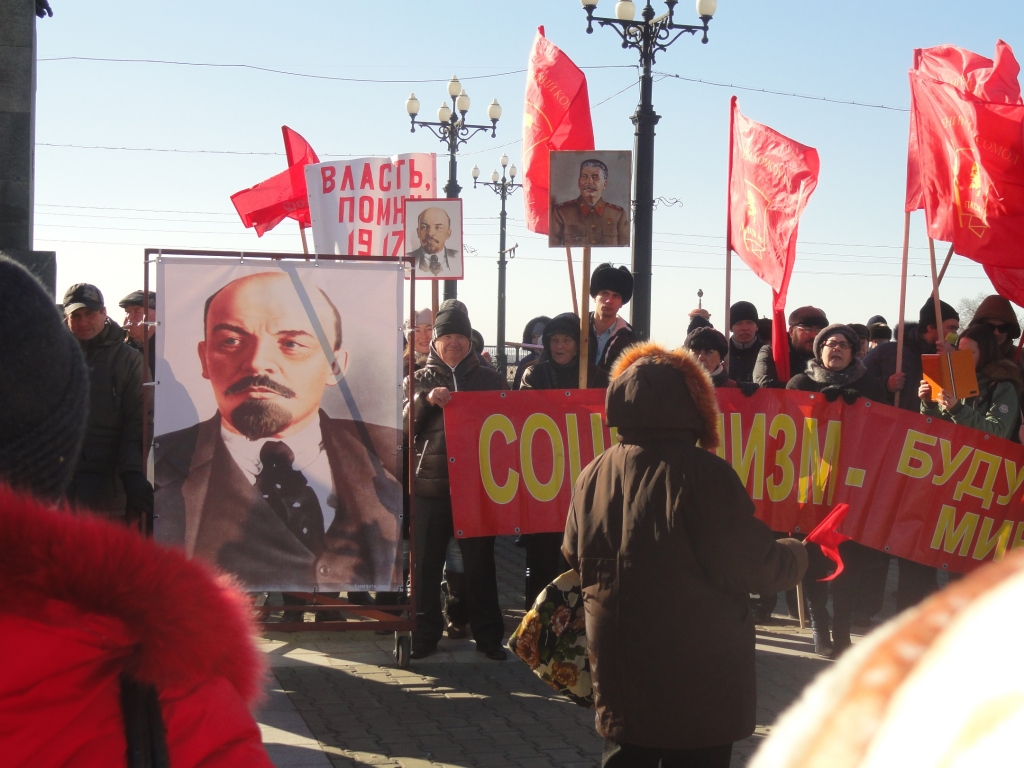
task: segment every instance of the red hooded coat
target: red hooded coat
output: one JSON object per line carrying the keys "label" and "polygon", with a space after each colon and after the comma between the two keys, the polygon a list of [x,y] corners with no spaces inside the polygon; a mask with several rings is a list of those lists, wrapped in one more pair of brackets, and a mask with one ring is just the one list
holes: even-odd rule
{"label": "red hooded coat", "polygon": [[126,736],[120,704],[120,674],[125,673],[158,690],[171,766],[272,768],[250,709],[260,695],[265,668],[252,640],[253,621],[244,595],[209,568],[105,520],[58,511],[0,487],[0,654],[4,660],[0,678],[0,760],[5,766],[103,768],[126,765]]}

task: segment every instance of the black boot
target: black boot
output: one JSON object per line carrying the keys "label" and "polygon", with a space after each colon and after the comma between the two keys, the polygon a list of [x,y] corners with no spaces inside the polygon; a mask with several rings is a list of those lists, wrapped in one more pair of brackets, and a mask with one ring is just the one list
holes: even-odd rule
{"label": "black boot", "polygon": [[842,621],[837,618],[834,622],[832,630],[833,648],[831,655],[833,659],[837,658],[852,644],[850,634],[850,623],[847,621]]}
{"label": "black boot", "polygon": [[448,637],[452,639],[461,639],[467,636],[466,627],[468,620],[468,612],[465,600],[465,573],[446,573],[446,581],[441,584],[444,592],[444,599],[442,608],[445,620],[445,630]]}
{"label": "black boot", "polygon": [[828,624],[824,622],[820,624],[812,623],[812,635],[815,654],[824,657],[830,657],[833,651],[833,646],[830,638],[830,634]]}

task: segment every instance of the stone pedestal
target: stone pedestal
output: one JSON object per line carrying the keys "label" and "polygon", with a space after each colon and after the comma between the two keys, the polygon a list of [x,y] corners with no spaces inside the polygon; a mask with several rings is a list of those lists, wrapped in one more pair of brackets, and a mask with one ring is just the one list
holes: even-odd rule
{"label": "stone pedestal", "polygon": [[35,67],[35,0],[0,0],[0,248],[28,252],[33,249],[33,198]]}

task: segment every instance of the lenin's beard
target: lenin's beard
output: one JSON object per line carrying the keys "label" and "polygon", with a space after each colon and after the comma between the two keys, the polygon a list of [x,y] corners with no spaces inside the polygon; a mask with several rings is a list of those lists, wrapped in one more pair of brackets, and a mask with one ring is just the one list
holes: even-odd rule
{"label": "lenin's beard", "polygon": [[[243,436],[252,441],[273,436],[288,426],[293,421],[293,414],[279,404],[263,399],[250,398],[242,402],[231,412],[230,419],[231,423]],[[225,394],[232,394],[246,389],[252,385],[270,389],[288,398],[294,397],[296,393],[264,376],[245,377],[230,387]]]}

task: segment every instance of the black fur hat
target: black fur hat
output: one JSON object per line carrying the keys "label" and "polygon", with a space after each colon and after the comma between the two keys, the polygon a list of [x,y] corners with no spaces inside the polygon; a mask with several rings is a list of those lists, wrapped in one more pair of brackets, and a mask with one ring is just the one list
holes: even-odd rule
{"label": "black fur hat", "polygon": [[633,293],[633,276],[627,267],[623,266],[616,268],[610,263],[602,263],[596,267],[591,277],[590,290],[591,297],[596,297],[601,290],[609,290],[620,294],[624,305],[630,301]]}

